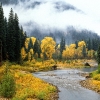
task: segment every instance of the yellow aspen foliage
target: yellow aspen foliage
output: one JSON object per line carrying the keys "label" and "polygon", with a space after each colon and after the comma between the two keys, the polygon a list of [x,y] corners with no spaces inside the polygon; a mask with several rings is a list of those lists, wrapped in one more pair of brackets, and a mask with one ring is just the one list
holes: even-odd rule
{"label": "yellow aspen foliage", "polygon": [[43,53],[40,54],[41,58],[45,58],[43,57]]}
{"label": "yellow aspen foliage", "polygon": [[25,59],[27,55],[24,47],[22,47],[21,52],[21,57],[23,61]]}
{"label": "yellow aspen foliage", "polygon": [[28,49],[28,45],[29,41],[30,38],[26,38],[25,43],[25,48]]}
{"label": "yellow aspen foliage", "polygon": [[80,58],[83,56],[82,51],[82,47],[78,47],[76,51],[76,55]]}
{"label": "yellow aspen foliage", "polygon": [[69,48],[70,47],[66,47],[66,50],[63,50],[62,58],[63,57],[65,59],[69,59],[70,58],[69,53],[70,53]]}
{"label": "yellow aspen foliage", "polygon": [[[28,46],[30,38],[26,38],[25,43],[25,48],[28,49]],[[33,45],[34,45],[36,38],[35,37],[31,37],[31,38]]]}
{"label": "yellow aspen foliage", "polygon": [[89,50],[87,55],[88,55],[89,58],[93,58],[94,56],[95,51],[93,50]]}
{"label": "yellow aspen foliage", "polygon": [[33,49],[30,49],[29,53],[28,51],[28,59],[30,62],[33,58],[33,56],[34,52]]}
{"label": "yellow aspen foliage", "polygon": [[28,60],[31,61],[31,54],[32,53],[28,52]]}
{"label": "yellow aspen foliage", "polygon": [[36,38],[35,37],[31,37],[31,39],[33,44],[33,46],[36,40]]}
{"label": "yellow aspen foliage", "polygon": [[75,54],[75,50],[76,44],[71,44],[69,47],[69,52],[70,50],[69,55],[70,53],[70,58],[74,58]]}
{"label": "yellow aspen foliage", "polygon": [[77,44],[72,44],[68,47],[74,49],[75,49],[76,45]]}
{"label": "yellow aspen foliage", "polygon": [[68,47],[67,45],[66,50],[63,51],[62,57],[66,59],[73,58],[74,58],[75,54],[75,50],[76,44],[72,44]]}
{"label": "yellow aspen foliage", "polygon": [[82,54],[83,46],[87,47],[86,46],[86,45],[85,41],[79,41],[78,44],[77,52],[77,56],[80,58],[83,57],[83,52]]}
{"label": "yellow aspen foliage", "polygon": [[33,55],[34,53],[33,49],[30,49],[30,54]]}
{"label": "yellow aspen foliage", "polygon": [[41,42],[41,48],[43,55],[44,53],[46,57],[50,59],[51,57],[52,59],[52,55],[55,51],[56,42],[54,41],[52,37],[45,37]]}
{"label": "yellow aspen foliage", "polygon": [[78,47],[81,47],[86,46],[86,43],[83,41],[79,41],[78,43]]}
{"label": "yellow aspen foliage", "polygon": [[56,47],[59,49],[60,49],[60,44]]}

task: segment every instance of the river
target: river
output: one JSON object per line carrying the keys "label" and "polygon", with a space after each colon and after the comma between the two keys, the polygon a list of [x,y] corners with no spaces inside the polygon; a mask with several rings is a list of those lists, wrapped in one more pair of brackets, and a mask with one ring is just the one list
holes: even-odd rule
{"label": "river", "polygon": [[87,89],[83,88],[85,87],[80,87],[82,86],[78,83],[82,80],[85,80],[85,77],[83,77],[82,78],[81,73],[86,72],[86,73],[91,71],[95,69],[87,68],[85,68],[81,70],[75,69],[69,69],[57,70],[45,72],[38,72],[34,73],[35,76],[44,80],[55,85],[59,88],[60,92],[59,93],[59,99],[57,100],[100,100],[100,94],[97,93],[91,90]]}

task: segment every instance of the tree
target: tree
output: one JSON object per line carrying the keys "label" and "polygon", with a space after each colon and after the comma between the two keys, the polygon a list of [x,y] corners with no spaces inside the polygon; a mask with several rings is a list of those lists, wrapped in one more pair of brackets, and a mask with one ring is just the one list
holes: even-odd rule
{"label": "tree", "polygon": [[14,21],[15,31],[15,37],[14,35],[15,39],[15,51],[14,49],[15,53],[15,61],[20,62],[21,54],[21,35],[19,26],[19,22],[17,14],[15,13]]}
{"label": "tree", "polygon": [[2,56],[3,60],[6,60],[6,30],[5,27],[6,29],[5,24],[6,26],[4,18],[4,14],[2,6],[2,4],[0,4],[0,39],[2,43]]}
{"label": "tree", "polygon": [[97,51],[97,59],[99,65],[100,63],[100,44]]}
{"label": "tree", "polygon": [[62,56],[64,59],[73,59],[75,56],[75,49],[76,51],[75,47],[76,49],[76,44],[70,44],[70,46],[67,46],[65,50],[63,51]]}
{"label": "tree", "polygon": [[78,41],[75,41],[76,46],[76,50],[78,47]]}
{"label": "tree", "polygon": [[33,49],[33,43],[31,37],[28,44],[28,51],[29,53],[30,49]]}
{"label": "tree", "polygon": [[36,39],[33,47],[34,53],[35,55],[37,53],[38,54],[38,58],[40,58],[41,50],[40,44],[39,40]]}
{"label": "tree", "polygon": [[27,55],[24,47],[22,47],[21,50],[21,60],[23,61],[26,57]]}
{"label": "tree", "polygon": [[65,48],[65,40],[66,39],[62,38],[60,44],[60,49],[61,55],[62,53]]}
{"label": "tree", "polygon": [[86,47],[84,44],[82,51],[83,57],[85,58],[87,56]]}
{"label": "tree", "polygon": [[92,48],[92,42],[90,38],[89,39],[87,42],[87,46],[88,50],[91,50]]}
{"label": "tree", "polygon": [[23,27],[21,26],[20,30],[21,38],[21,48],[24,47],[25,47],[25,41],[27,37],[26,32],[23,31]]}
{"label": "tree", "polygon": [[[80,59],[81,58],[83,57],[83,52],[85,55],[85,49],[86,45],[85,41],[80,41],[78,42],[77,55]],[[84,52],[82,51],[84,50]],[[83,48],[84,46],[84,49]]]}
{"label": "tree", "polygon": [[8,57],[9,61],[15,61],[15,49],[16,43],[15,36],[15,32],[14,21],[14,17],[13,10],[12,7],[9,15],[8,24],[8,28],[7,41],[7,47]]}
{"label": "tree", "polygon": [[54,41],[52,37],[45,37],[41,42],[41,50],[43,54],[43,56],[45,59],[49,59],[53,57],[52,56],[55,51],[56,42]]}

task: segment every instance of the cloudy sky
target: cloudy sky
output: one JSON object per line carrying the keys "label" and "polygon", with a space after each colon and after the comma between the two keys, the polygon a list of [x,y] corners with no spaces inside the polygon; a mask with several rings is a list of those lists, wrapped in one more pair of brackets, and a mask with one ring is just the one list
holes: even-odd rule
{"label": "cloudy sky", "polygon": [[23,25],[23,26],[26,31],[30,31],[35,27],[34,24],[35,22],[40,27],[44,29],[52,28],[50,29],[56,28],[64,30],[67,26],[72,25],[80,29],[85,28],[89,30],[91,30],[99,34],[100,36],[100,0],[26,0],[24,3],[20,2],[16,5],[3,6],[4,10],[4,13],[6,17],[8,17],[10,9],[13,8],[14,12],[18,14],[19,20],[21,25]]}

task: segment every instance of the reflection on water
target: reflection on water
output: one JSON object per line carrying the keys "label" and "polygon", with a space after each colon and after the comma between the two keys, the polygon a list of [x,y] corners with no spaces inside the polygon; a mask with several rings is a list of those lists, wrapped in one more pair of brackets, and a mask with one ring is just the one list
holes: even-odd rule
{"label": "reflection on water", "polygon": [[89,68],[85,68],[79,69],[82,71],[87,72],[91,72],[97,70],[97,67],[87,67]]}
{"label": "reflection on water", "polygon": [[[63,70],[58,70],[46,72],[38,72],[34,74],[35,76],[40,78],[46,81],[55,85],[59,88],[60,92],[59,93],[59,100],[100,100],[100,95],[96,93],[93,91],[86,89],[82,87],[81,86],[79,83],[79,81],[86,79],[80,75],[82,74],[80,73],[84,73],[83,72],[79,70],[73,69],[67,69]],[[88,67],[86,70],[86,68],[81,70],[83,70],[83,71],[90,72]],[[91,67],[90,70],[92,70]]]}

